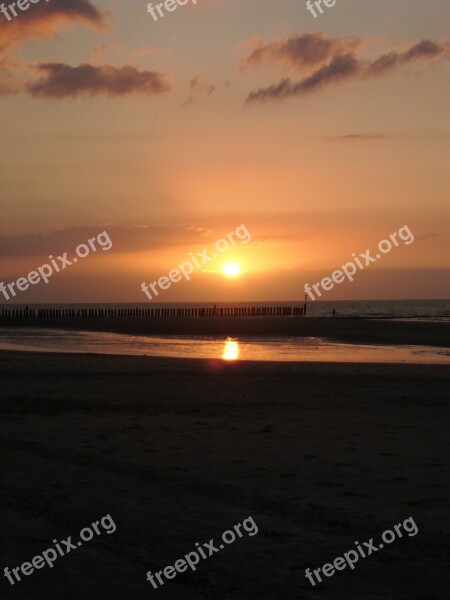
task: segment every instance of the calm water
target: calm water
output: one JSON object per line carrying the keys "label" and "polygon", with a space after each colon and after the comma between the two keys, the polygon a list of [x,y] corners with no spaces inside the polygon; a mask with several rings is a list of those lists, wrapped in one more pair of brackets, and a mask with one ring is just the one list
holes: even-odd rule
{"label": "calm water", "polygon": [[[442,349],[410,346],[375,346],[335,343],[319,338],[282,337],[229,339],[218,337],[181,337],[133,336],[122,334],[26,328],[0,330],[0,349],[25,349],[39,351],[95,353],[108,354],[204,358],[234,360],[369,362],[450,363],[449,352]],[[308,302],[308,317],[330,317],[334,307],[338,316],[351,317],[385,318],[434,321],[450,321],[450,300],[413,300],[409,301],[374,301]],[[252,303],[220,303],[114,304],[40,305],[40,308],[87,308],[91,307],[106,308],[182,307],[189,306],[208,307],[215,306],[303,306],[303,302],[256,302]]]}
{"label": "calm water", "polygon": [[197,336],[193,337],[173,336],[162,337],[152,336],[140,336],[110,333],[28,328],[0,329],[0,350],[24,350],[75,353],[91,353],[125,355],[141,355],[186,358],[200,358],[229,360],[301,361],[358,362],[433,363],[450,364],[450,352],[443,349],[419,346],[376,346],[335,343],[319,338],[292,337],[288,338],[226,338],[215,336]]}

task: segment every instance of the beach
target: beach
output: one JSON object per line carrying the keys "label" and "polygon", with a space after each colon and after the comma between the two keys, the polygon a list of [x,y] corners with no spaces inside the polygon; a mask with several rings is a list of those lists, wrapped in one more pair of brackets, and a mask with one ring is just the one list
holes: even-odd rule
{"label": "beach", "polygon": [[[315,598],[336,599],[438,600],[446,598],[448,494],[448,392],[450,369],[442,365],[274,363],[119,356],[0,352],[2,447],[8,459],[2,463],[2,514],[3,566],[16,567],[49,547],[53,538],[64,539],[104,515],[110,514],[118,528],[114,534],[101,536],[56,562],[54,568],[37,571],[12,587],[3,577],[2,598],[139,599],[154,597],[177,599]],[[206,542],[250,516],[258,526],[258,535],[244,537],[198,565],[196,572],[182,573],[156,590],[146,579],[147,570],[159,571],[192,550],[196,542]],[[382,532],[412,516],[419,530],[415,537],[405,537],[313,587],[305,577],[305,568],[316,569],[371,538],[379,539]]]}
{"label": "beach", "polygon": [[162,0],[158,3],[93,0],[0,0],[0,99],[4,114],[0,147],[0,546],[0,600],[445,600],[449,599],[450,407],[450,263],[448,133],[449,0],[392,2],[317,0]]}
{"label": "beach", "polygon": [[287,318],[265,317],[232,317],[172,318],[168,317],[154,318],[93,318],[60,318],[14,319],[0,321],[0,329],[27,327],[34,328],[54,328],[119,333],[137,335],[183,335],[187,336],[218,335],[227,337],[244,336],[277,336],[284,337],[295,336],[304,337],[311,336],[355,344],[411,344],[450,348],[450,321],[410,320],[379,319],[292,317]]}

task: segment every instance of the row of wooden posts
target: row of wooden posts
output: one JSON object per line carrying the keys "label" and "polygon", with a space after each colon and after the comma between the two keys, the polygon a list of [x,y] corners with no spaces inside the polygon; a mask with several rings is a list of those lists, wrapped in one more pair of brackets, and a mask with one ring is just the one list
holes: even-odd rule
{"label": "row of wooden posts", "polygon": [[5,320],[78,318],[168,318],[233,317],[254,317],[277,316],[281,317],[292,316],[304,316],[306,312],[306,304],[302,307],[281,306],[255,307],[229,307],[187,308],[69,308],[33,308],[17,309],[9,308],[0,310],[0,320]]}

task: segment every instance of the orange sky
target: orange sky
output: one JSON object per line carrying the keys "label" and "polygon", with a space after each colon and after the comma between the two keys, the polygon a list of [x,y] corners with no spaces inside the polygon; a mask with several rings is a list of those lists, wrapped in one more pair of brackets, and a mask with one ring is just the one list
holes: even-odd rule
{"label": "orange sky", "polygon": [[[306,10],[304,0],[198,0],[197,8],[180,7],[155,23],[146,10],[146,2],[56,1],[33,5],[10,22],[0,13],[0,91],[2,135],[0,141],[0,281],[9,282],[25,275],[57,252],[71,252],[96,232],[107,230],[114,244],[110,251],[90,256],[51,280],[19,294],[17,302],[145,301],[140,282],[153,281],[244,222],[253,237],[250,244],[232,249],[211,265],[165,291],[161,301],[220,300],[295,300],[303,297],[303,284],[317,281],[406,224],[414,233],[415,243],[395,249],[377,263],[328,293],[326,299],[389,298],[450,298],[448,194],[450,44],[447,37],[450,8],[447,2],[351,0],[339,2],[315,20]],[[224,261],[240,262],[243,275],[230,281],[220,274]]]}

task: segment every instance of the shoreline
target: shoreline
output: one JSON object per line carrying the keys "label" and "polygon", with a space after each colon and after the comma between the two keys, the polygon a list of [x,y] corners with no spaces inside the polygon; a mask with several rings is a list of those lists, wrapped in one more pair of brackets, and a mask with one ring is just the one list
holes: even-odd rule
{"label": "shoreline", "polygon": [[369,374],[391,374],[395,376],[402,375],[409,377],[417,375],[418,369],[428,376],[435,376],[447,369],[450,376],[450,365],[434,363],[396,363],[356,362],[312,361],[288,361],[284,362],[240,359],[235,361],[228,361],[218,358],[192,358],[144,355],[109,354],[72,352],[66,353],[48,351],[4,350],[0,349],[0,374],[2,370],[1,363],[14,362],[20,363],[28,368],[34,362],[52,361],[58,368],[62,366],[69,371],[80,372],[80,366],[85,367],[85,372],[117,373],[117,367],[121,367],[125,373],[129,371],[157,376],[161,372],[173,371],[208,374],[212,373],[238,375],[254,374],[272,376],[293,373],[316,373],[320,371],[348,374],[365,371]]}
{"label": "shoreline", "polygon": [[181,318],[166,318],[150,319],[137,317],[109,319],[93,318],[76,319],[68,318],[29,320],[0,321],[0,331],[15,328],[37,328],[58,329],[138,335],[154,335],[165,336],[172,335],[201,336],[216,335],[228,337],[248,336],[253,337],[318,337],[330,340],[353,344],[389,345],[412,345],[450,348],[450,323],[440,322],[408,321],[381,319],[373,319],[297,317],[228,317],[220,318],[208,317],[191,319]]}
{"label": "shoreline", "polygon": [[[259,358],[238,358],[230,360],[216,355],[192,357],[191,361],[204,361],[229,364],[230,363],[242,363],[266,365],[280,365],[284,364],[297,365],[351,365],[355,367],[371,365],[396,365],[425,366],[429,365],[444,366],[450,366],[450,355],[442,352],[434,352],[431,357],[419,359],[408,354],[398,355],[388,359],[384,356],[382,361],[376,355],[370,360],[366,357],[360,360],[352,359],[348,355],[341,359],[327,359],[327,350],[323,351],[325,358],[285,358],[281,359],[269,358],[265,359]],[[158,360],[166,360],[181,361],[186,360],[184,356],[178,356],[174,354],[152,353],[148,350],[140,352],[125,352],[115,351],[103,352],[95,351],[65,350],[43,347],[21,346],[14,344],[4,344],[0,343],[0,361],[2,356],[11,354],[66,356],[73,356],[77,357],[86,356],[97,358],[106,357],[129,358],[148,358]],[[387,352],[398,351],[402,346],[386,346]],[[361,346],[347,345],[354,348],[356,353],[361,351]],[[430,352],[438,347],[422,347],[428,348]],[[411,346],[406,346],[407,350],[411,350]],[[373,350],[374,346],[366,346]],[[385,348],[381,345],[375,348]]]}

